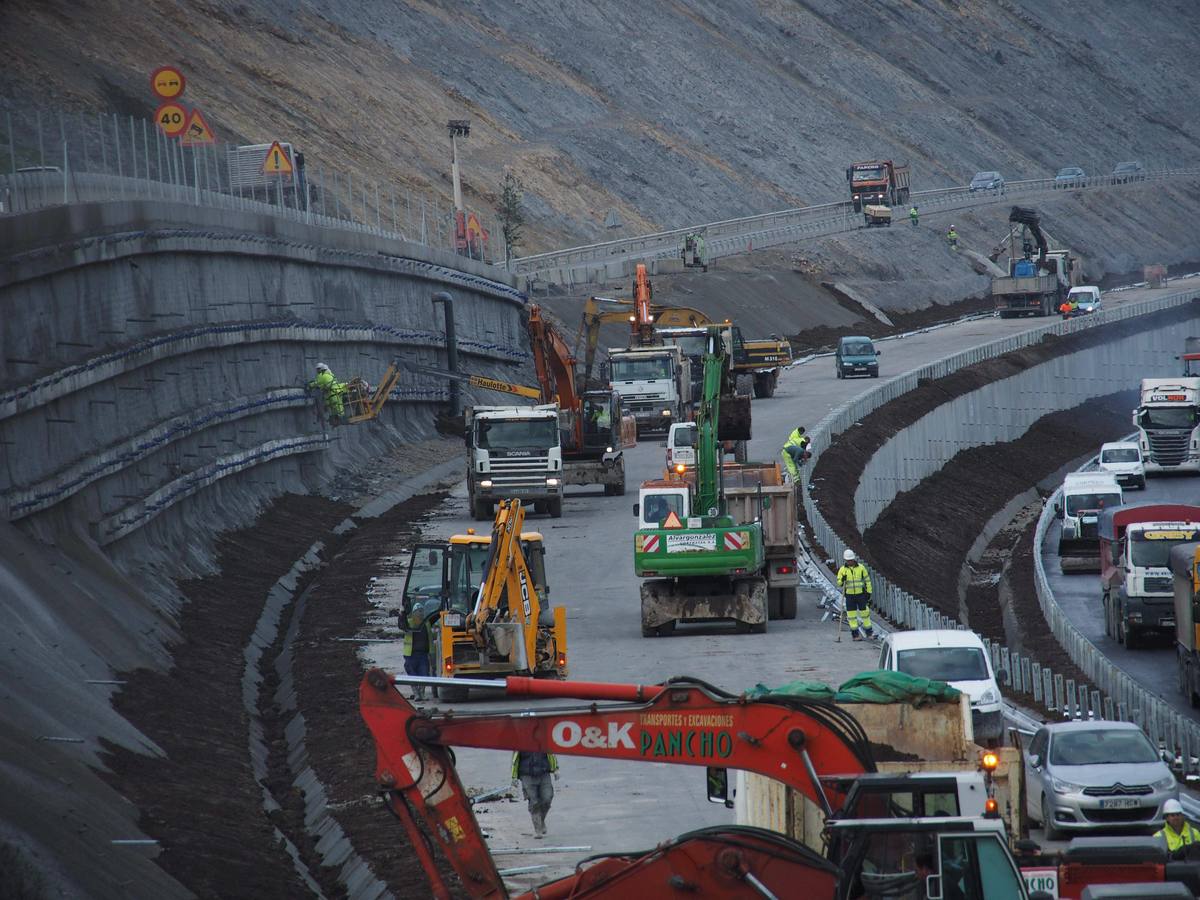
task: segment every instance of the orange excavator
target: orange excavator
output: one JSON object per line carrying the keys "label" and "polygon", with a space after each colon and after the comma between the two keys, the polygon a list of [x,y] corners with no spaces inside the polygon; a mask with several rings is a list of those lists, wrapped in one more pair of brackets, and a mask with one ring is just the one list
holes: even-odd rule
{"label": "orange excavator", "polygon": [[[834,783],[823,784],[822,774],[861,774],[875,769],[868,739],[856,719],[832,704],[779,695],[756,699],[729,694],[696,679],[678,678],[653,686],[506,678],[506,696],[573,698],[585,704],[503,713],[416,711],[396,688],[396,681],[382,669],[371,669],[360,685],[360,711],[374,738],[377,751],[376,777],[387,806],[404,826],[438,900],[453,896],[436,864],[427,834],[456,872],[466,897],[499,900],[509,897],[454,766],[452,746],[529,751],[635,761],[732,768],[764,774],[797,789],[829,813],[844,800]],[[596,856],[583,862],[572,875],[522,895],[523,900],[584,900],[688,896],[718,898],[835,897],[843,879],[839,868],[812,850],[777,833],[756,828],[730,825],[701,829],[670,840],[645,853]]]}
{"label": "orange excavator", "polygon": [[576,373],[576,359],[557,328],[543,314],[539,305],[530,305],[527,326],[542,403],[557,403],[560,410],[564,484],[603,484],[606,496],[625,494],[625,465],[623,449],[636,443],[636,429],[631,418],[624,417],[619,396],[610,389],[588,389]]}

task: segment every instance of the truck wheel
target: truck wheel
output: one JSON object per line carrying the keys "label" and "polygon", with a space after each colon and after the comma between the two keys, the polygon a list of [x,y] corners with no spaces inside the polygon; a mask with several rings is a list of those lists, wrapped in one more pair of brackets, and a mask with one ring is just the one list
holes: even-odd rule
{"label": "truck wheel", "polygon": [[1111,638],[1113,635],[1112,619],[1109,605],[1106,600],[1102,603],[1104,615],[1104,623],[1105,635]]}
{"label": "truck wheel", "polygon": [[1127,625],[1124,629],[1124,642],[1126,649],[1132,650],[1141,648],[1144,642],[1144,640],[1140,630]]}
{"label": "truck wheel", "polygon": [[795,620],[797,613],[797,589],[794,587],[780,589],[780,618],[788,620]]}
{"label": "truck wheel", "polygon": [[768,619],[775,620],[781,618],[780,599],[780,591],[777,589],[769,589],[768,596]]}
{"label": "truck wheel", "polygon": [[493,505],[491,501],[485,500],[474,500],[472,503],[472,516],[477,521],[489,520],[493,518]]}
{"label": "truck wheel", "polygon": [[1137,488],[1144,491],[1146,488],[1146,479],[1143,475],[1137,482]]}
{"label": "truck wheel", "polygon": [[605,484],[603,487],[605,496],[614,496],[616,492],[615,491],[615,486],[611,484]]}
{"label": "truck wheel", "polygon": [[835,374],[838,379],[845,378],[841,368],[835,362]]}
{"label": "truck wheel", "polygon": [[563,504],[562,497],[547,501],[547,508],[551,518],[562,518]]}

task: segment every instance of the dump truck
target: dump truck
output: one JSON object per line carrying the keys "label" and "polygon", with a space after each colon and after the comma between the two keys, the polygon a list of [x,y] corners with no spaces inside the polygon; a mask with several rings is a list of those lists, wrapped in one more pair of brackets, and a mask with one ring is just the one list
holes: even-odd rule
{"label": "dump truck", "polygon": [[1200,377],[1142,379],[1140,387],[1140,404],[1133,414],[1132,421],[1138,432],[1137,439],[1143,455],[1147,475],[1169,472],[1200,472]]}
{"label": "dump truck", "polygon": [[1168,558],[1168,566],[1172,573],[1175,622],[1175,641],[1178,660],[1179,688],[1193,708],[1200,704],[1200,543],[1189,542],[1172,546]]}
{"label": "dump truck", "polygon": [[[730,332],[728,341],[735,381],[736,393],[747,395],[751,393],[757,398],[769,398],[774,394],[781,371],[792,363],[793,359],[790,342],[777,336],[761,339],[746,339],[737,324],[725,323],[722,326]],[[703,378],[703,359],[707,338],[707,326],[714,324],[706,321],[693,326],[655,328],[664,344],[679,346],[691,363],[692,398],[700,398]]]}
{"label": "dump truck", "polygon": [[1054,511],[1061,524],[1058,548],[1061,571],[1065,574],[1076,572],[1100,572],[1098,526],[1099,516],[1102,509],[1119,507],[1123,501],[1122,491],[1113,474],[1101,472],[1069,473],[1064,480],[1061,498],[1055,505]]}
{"label": "dump truck", "polygon": [[[1010,212],[1009,250],[1008,275],[993,278],[991,287],[996,312],[1002,319],[1022,315],[1054,315],[1080,276],[1076,259],[1066,250],[1050,250],[1036,210],[1014,206]],[[1021,251],[1016,251],[1016,224],[1021,226]]]}
{"label": "dump truck", "polygon": [[1175,634],[1174,587],[1168,562],[1171,547],[1196,540],[1200,530],[1200,505],[1144,503],[1106,510],[1100,515],[1098,531],[1100,545],[1101,587],[1106,634],[1131,649],[1140,647],[1149,634]]}
{"label": "dump truck", "polygon": [[492,519],[495,505],[504,498],[517,498],[533,503],[535,511],[546,513],[555,518],[561,517],[563,505],[563,467],[558,404],[543,404],[534,406],[473,406],[465,411],[465,439],[469,451],[467,473],[469,505],[474,519],[482,521]]}
{"label": "dump truck", "polygon": [[890,206],[874,204],[868,204],[863,207],[864,222],[867,227],[873,227],[884,226],[889,227],[892,223],[892,211]]}
{"label": "dump truck", "polygon": [[861,213],[866,205],[878,205],[897,206],[907,202],[910,194],[910,170],[908,164],[897,164],[888,159],[855,163],[846,169],[846,175],[854,211]]}

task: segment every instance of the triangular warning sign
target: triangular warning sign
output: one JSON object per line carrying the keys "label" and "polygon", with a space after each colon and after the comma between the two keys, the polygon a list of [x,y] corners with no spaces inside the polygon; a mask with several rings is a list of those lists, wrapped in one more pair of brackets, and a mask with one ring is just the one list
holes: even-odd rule
{"label": "triangular warning sign", "polygon": [[263,163],[262,170],[263,174],[276,175],[290,175],[293,171],[293,165],[287,153],[283,149],[279,141],[275,141],[268,150]]}
{"label": "triangular warning sign", "polygon": [[198,108],[193,108],[183,132],[180,137],[180,143],[186,146],[204,144],[215,144],[215,135]]}
{"label": "triangular warning sign", "polygon": [[667,529],[679,529],[683,527],[681,520],[675,512],[671,511],[663,523],[662,528]]}

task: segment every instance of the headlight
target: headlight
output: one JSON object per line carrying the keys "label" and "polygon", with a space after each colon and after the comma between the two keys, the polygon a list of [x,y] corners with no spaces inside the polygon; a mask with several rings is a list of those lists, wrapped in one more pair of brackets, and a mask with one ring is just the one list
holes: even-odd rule
{"label": "headlight", "polygon": [[550,477],[546,479],[546,485],[550,487],[556,487],[559,483],[559,479]]}
{"label": "headlight", "polygon": [[606,446],[606,453],[612,453],[614,448],[612,446],[608,446],[607,448]]}
{"label": "headlight", "polygon": [[1173,775],[1169,775],[1151,784],[1152,788],[1156,791],[1162,791],[1171,789],[1177,785],[1177,781]]}
{"label": "headlight", "polygon": [[667,409],[663,409],[660,415],[668,417],[672,415],[671,410]]}
{"label": "headlight", "polygon": [[988,688],[981,696],[979,702],[978,700],[979,705],[989,705],[998,702],[999,698],[995,690]]}
{"label": "headlight", "polygon": [[1142,613],[1138,612],[1130,612],[1127,617],[1130,623],[1141,623],[1143,618]]}
{"label": "headlight", "polygon": [[493,485],[493,481],[485,479],[480,481],[479,484],[481,488],[491,488]]}
{"label": "headlight", "polygon": [[1083,791],[1083,786],[1052,777],[1051,782],[1054,791],[1059,794],[1079,793]]}

